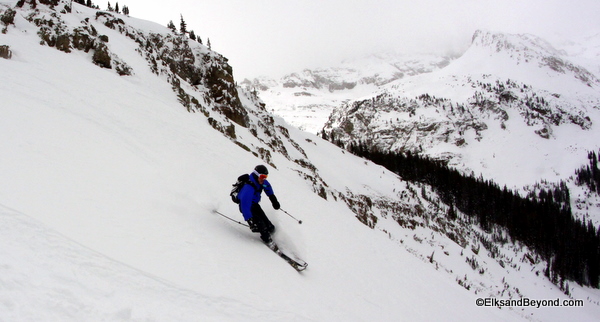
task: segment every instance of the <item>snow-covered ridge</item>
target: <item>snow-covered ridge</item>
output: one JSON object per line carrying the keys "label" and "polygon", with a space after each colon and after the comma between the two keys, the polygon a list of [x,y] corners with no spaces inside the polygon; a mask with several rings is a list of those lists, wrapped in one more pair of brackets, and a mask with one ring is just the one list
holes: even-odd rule
{"label": "snow-covered ridge", "polygon": [[496,56],[508,55],[512,63],[527,65],[539,68],[542,70],[549,69],[553,71],[546,73],[546,77],[555,77],[552,72],[556,74],[562,74],[576,78],[586,85],[592,87],[596,87],[600,86],[600,82],[596,76],[585,68],[569,61],[565,51],[560,51],[555,48],[549,43],[539,37],[529,34],[512,34],[496,33],[478,30],[473,36],[472,47],[468,50],[473,52],[476,48]]}
{"label": "snow-covered ridge", "polygon": [[402,78],[430,72],[447,66],[455,57],[429,54],[417,55],[407,55],[392,52],[388,53],[367,55],[363,57],[344,61],[337,66],[326,68],[305,69],[300,72],[290,73],[277,80],[265,77],[259,77],[252,80],[245,79],[243,84],[250,87],[256,87],[262,91],[280,85],[285,88],[311,88],[327,90],[331,92],[349,89],[361,84],[372,84],[380,86]]}
{"label": "snow-covered ridge", "polygon": [[[478,30],[473,34],[472,41],[472,45],[484,47],[495,50],[496,52],[505,51],[513,51],[514,53],[523,52],[523,54],[532,53],[543,54],[548,56],[555,55],[561,55],[562,53],[557,50],[549,43],[543,39],[534,35],[528,34],[512,34],[498,33],[482,30]],[[528,58],[533,56],[524,56]]]}

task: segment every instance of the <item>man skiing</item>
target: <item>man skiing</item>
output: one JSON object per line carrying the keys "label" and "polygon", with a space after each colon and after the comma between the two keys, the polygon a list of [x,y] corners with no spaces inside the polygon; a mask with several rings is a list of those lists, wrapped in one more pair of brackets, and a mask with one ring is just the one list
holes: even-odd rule
{"label": "man skiing", "polygon": [[263,190],[269,198],[274,209],[280,209],[280,205],[269,182],[266,180],[268,176],[268,169],[263,165],[257,165],[249,177],[248,183],[243,186],[238,194],[240,211],[247,222],[252,232],[259,232],[262,240],[268,245],[272,244],[271,234],[275,231],[275,228],[262,209],[259,204]]}

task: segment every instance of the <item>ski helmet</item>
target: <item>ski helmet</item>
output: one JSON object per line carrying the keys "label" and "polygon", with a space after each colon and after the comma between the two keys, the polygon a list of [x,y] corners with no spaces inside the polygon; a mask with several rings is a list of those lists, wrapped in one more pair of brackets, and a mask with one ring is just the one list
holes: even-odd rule
{"label": "ski helmet", "polygon": [[268,175],[268,171],[266,167],[267,166],[261,165],[257,165],[254,169],[254,170],[257,174],[261,174]]}

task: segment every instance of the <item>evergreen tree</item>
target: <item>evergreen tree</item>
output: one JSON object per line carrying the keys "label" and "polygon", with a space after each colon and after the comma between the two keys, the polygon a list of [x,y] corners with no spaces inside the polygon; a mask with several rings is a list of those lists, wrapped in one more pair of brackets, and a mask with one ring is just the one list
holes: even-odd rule
{"label": "evergreen tree", "polygon": [[169,22],[167,26],[169,29],[175,33],[176,33],[176,28],[172,20],[170,21]]}
{"label": "evergreen tree", "polygon": [[119,5],[117,1],[115,7],[115,12],[118,13],[120,13]]}
{"label": "evergreen tree", "polygon": [[190,40],[191,39],[195,41],[196,41],[196,36],[193,30],[192,29],[189,33]]}
{"label": "evergreen tree", "polygon": [[110,2],[108,2],[107,11],[111,12],[114,11],[114,10],[111,5]]}
{"label": "evergreen tree", "polygon": [[124,15],[130,16],[129,15],[129,10],[128,6],[126,6],[124,5],[122,10]]}
{"label": "evergreen tree", "polygon": [[180,24],[180,31],[181,35],[186,35],[187,31],[187,25],[182,15],[180,15],[181,19]]}
{"label": "evergreen tree", "polygon": [[207,45],[210,50],[212,50],[211,41],[210,43],[210,38],[208,38],[207,41]]}

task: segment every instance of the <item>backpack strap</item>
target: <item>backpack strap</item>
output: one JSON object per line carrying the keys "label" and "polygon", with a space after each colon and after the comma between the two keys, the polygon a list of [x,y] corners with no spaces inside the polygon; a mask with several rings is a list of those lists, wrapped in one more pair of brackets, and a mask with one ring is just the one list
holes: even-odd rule
{"label": "backpack strap", "polygon": [[245,183],[248,184],[250,184],[254,189],[256,191],[262,192],[262,186],[260,185],[258,185],[250,179],[250,175],[247,174],[242,176],[247,176],[246,179]]}

